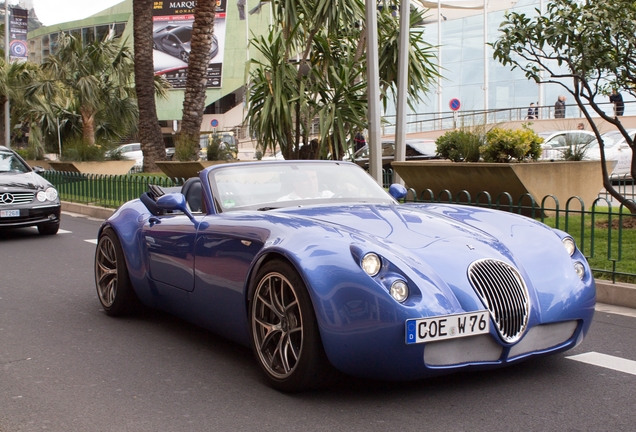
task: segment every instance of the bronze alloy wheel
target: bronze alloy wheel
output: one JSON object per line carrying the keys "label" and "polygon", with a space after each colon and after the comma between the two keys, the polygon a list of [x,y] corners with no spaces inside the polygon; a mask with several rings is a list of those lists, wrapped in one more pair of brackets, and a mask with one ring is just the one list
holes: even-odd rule
{"label": "bronze alloy wheel", "polygon": [[255,291],[251,316],[253,337],[257,354],[264,369],[273,377],[279,379],[284,379],[292,375],[299,361],[303,347],[303,318],[296,289],[288,279],[280,273],[271,272],[261,279]]}
{"label": "bronze alloy wheel", "polygon": [[107,314],[113,316],[123,315],[133,311],[138,304],[138,301],[131,284],[121,245],[116,233],[110,228],[105,228],[99,238],[95,256],[95,280],[98,296],[101,304]]}
{"label": "bronze alloy wheel", "polygon": [[249,316],[253,350],[268,383],[279,391],[295,392],[329,385],[336,376],[323,348],[318,323],[309,292],[300,274],[288,261],[281,259],[272,259],[264,264],[257,273],[256,280],[251,298]]}
{"label": "bronze alloy wheel", "polygon": [[95,262],[95,273],[97,290],[100,301],[105,308],[111,307],[114,303],[117,292],[117,258],[114,244],[112,240],[107,234],[101,237],[97,247]]}

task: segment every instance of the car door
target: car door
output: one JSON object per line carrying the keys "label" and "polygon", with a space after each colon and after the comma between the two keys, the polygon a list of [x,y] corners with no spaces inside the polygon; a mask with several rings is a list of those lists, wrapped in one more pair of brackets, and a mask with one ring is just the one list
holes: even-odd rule
{"label": "car door", "polygon": [[143,241],[148,261],[149,275],[152,280],[159,283],[158,287],[175,288],[186,291],[192,291],[194,287],[194,248],[197,230],[194,223],[184,214],[171,214],[160,216],[151,216],[146,222],[142,231]]}

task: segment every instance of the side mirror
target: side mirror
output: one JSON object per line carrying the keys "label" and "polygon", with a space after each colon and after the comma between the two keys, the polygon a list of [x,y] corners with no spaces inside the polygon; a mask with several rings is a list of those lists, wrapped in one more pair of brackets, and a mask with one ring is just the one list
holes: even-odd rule
{"label": "side mirror", "polygon": [[157,207],[161,210],[170,211],[179,211],[183,213],[191,220],[194,225],[198,228],[199,222],[195,219],[193,215],[188,208],[186,203],[186,199],[184,195],[180,193],[171,193],[160,196],[161,197],[157,198],[156,203]]}
{"label": "side mirror", "polygon": [[404,198],[407,194],[407,189],[402,185],[398,183],[394,183],[396,184],[392,184],[389,188],[389,194],[394,198],[397,200]]}
{"label": "side mirror", "polygon": [[170,211],[180,211],[185,213],[187,210],[186,204],[186,200],[184,195],[180,193],[172,193],[170,194],[166,194],[161,196],[156,200],[156,204],[158,208],[163,210]]}

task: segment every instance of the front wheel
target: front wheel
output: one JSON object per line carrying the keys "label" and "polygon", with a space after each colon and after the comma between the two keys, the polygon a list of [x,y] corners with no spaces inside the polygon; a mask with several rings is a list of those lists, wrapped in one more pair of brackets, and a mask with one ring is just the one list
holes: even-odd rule
{"label": "front wheel", "polygon": [[274,260],[265,264],[258,273],[253,298],[250,305],[250,321],[254,353],[269,384],[278,390],[292,392],[313,388],[322,383],[330,372],[330,367],[323,348],[315,315],[309,295],[301,278],[290,264],[281,260]]}
{"label": "front wheel", "polygon": [[58,222],[54,223],[50,223],[37,225],[37,227],[39,234],[44,235],[54,235],[58,232],[60,224],[61,223]]}
{"label": "front wheel", "polygon": [[108,315],[115,316],[125,315],[133,311],[137,304],[137,299],[132,287],[120,242],[115,232],[111,228],[106,228],[102,233],[99,239],[95,256],[95,279],[98,297],[103,308]]}

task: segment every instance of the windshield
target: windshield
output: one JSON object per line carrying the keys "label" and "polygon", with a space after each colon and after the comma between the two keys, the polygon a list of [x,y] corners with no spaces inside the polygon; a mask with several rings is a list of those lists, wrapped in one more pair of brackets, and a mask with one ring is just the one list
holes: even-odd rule
{"label": "windshield", "polygon": [[331,203],[396,203],[393,199],[379,186],[370,175],[354,164],[337,162],[258,162],[221,167],[215,167],[209,174],[209,181],[215,201],[221,211],[228,211],[252,209],[263,210],[303,205]]}
{"label": "windshield", "polygon": [[0,150],[0,172],[8,172],[23,173],[31,171],[12,151]]}

